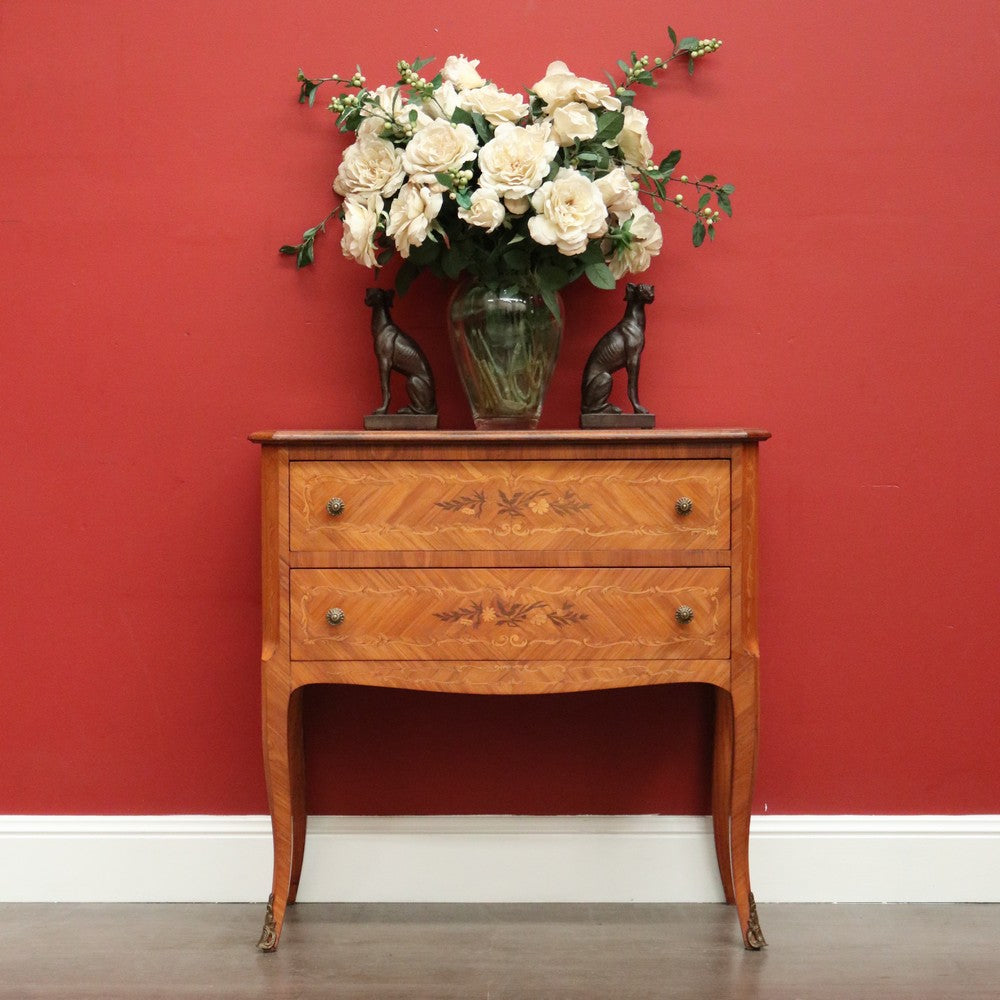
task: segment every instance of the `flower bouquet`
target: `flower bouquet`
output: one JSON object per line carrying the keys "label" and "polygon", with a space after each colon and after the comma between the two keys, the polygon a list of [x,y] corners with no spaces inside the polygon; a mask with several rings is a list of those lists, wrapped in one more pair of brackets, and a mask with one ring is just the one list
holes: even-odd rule
{"label": "flower bouquet", "polygon": [[[324,220],[304,233],[301,243],[280,247],[281,253],[295,256],[299,267],[313,263],[315,238],[334,217],[341,219],[343,255],[376,270],[398,255],[395,289],[402,296],[421,270],[472,286],[495,298],[525,296],[540,300],[552,319],[561,320],[559,291],[584,276],[599,289],[613,289],[621,276],[644,272],[661,249],[663,237],[656,215],[669,205],[693,215],[692,239],[696,247],[713,237],[720,214],[731,215],[732,185],[720,183],[714,175],[676,176],[680,150],[655,161],[645,112],[634,105],[638,86],[656,87],[656,76],[678,60],[686,60],[692,74],[696,63],[720,47],[718,39],[682,38],[668,27],[671,48],[665,56],[631,55],[619,61],[620,78],[608,74],[606,83],[575,75],[564,62],[555,61],[526,94],[508,92],[479,73],[479,60],[450,55],[435,76],[421,75],[431,60],[399,61],[397,81],[370,89],[360,67],[351,75],[311,79],[299,70],[300,102],[313,105],[320,86],[333,83],[338,91],[329,103],[340,131],[356,137],[343,153],[332,187],[341,201]],[[539,337],[529,330],[516,350],[528,352]],[[676,194],[667,194],[670,182],[679,186]],[[504,367],[494,356],[490,368]]]}

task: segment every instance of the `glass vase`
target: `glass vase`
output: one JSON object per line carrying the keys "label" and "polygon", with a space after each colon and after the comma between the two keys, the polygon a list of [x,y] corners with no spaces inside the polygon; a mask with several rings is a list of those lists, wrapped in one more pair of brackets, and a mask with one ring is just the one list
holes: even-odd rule
{"label": "glass vase", "polygon": [[562,336],[562,305],[560,301],[558,318],[553,315],[540,295],[518,288],[492,289],[467,280],[458,285],[449,300],[448,321],[450,340],[457,367],[477,429],[534,429],[538,424],[545,395],[554,371]]}

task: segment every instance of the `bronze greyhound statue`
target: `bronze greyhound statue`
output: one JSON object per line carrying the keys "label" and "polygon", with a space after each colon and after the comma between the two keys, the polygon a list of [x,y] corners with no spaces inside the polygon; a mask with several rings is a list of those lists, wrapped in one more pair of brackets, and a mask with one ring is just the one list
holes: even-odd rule
{"label": "bronze greyhound statue", "polygon": [[612,373],[624,368],[627,375],[627,396],[636,414],[650,414],[649,410],[641,406],[638,397],[638,384],[640,361],[645,339],[645,305],[654,301],[654,285],[627,283],[625,292],[626,308],[621,321],[601,337],[590,354],[583,373],[581,412],[585,414],[603,413],[620,414],[622,410],[609,402],[612,385]]}
{"label": "bronze greyhound statue", "polygon": [[371,329],[379,371],[382,400],[381,406],[373,412],[377,414],[388,414],[390,398],[390,375],[393,370],[405,377],[410,404],[397,412],[405,414],[437,414],[437,409],[433,376],[425,354],[413,339],[393,323],[389,311],[395,294],[391,291],[377,288],[368,288],[365,295],[365,304],[372,308]]}

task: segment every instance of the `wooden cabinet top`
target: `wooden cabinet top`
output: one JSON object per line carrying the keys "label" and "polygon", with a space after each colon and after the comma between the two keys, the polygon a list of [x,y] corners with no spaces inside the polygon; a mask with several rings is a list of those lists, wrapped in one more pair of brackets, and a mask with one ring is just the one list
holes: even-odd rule
{"label": "wooden cabinet top", "polygon": [[502,445],[618,443],[626,447],[630,443],[665,444],[675,443],[698,444],[733,444],[766,440],[771,432],[759,428],[691,429],[615,430],[542,430],[510,432],[474,430],[392,431],[272,430],[250,434],[250,440],[263,445],[330,445],[387,444],[403,442],[425,445],[444,445],[487,444]]}

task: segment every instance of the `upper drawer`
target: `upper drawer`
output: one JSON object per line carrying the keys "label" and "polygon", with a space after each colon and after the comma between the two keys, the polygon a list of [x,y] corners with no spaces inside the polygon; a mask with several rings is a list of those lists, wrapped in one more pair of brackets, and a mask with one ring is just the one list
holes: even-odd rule
{"label": "upper drawer", "polygon": [[292,551],[486,551],[504,549],[539,551],[582,550],[728,549],[730,544],[730,468],[728,460],[562,460],[558,461],[306,461],[290,463],[290,543]]}

